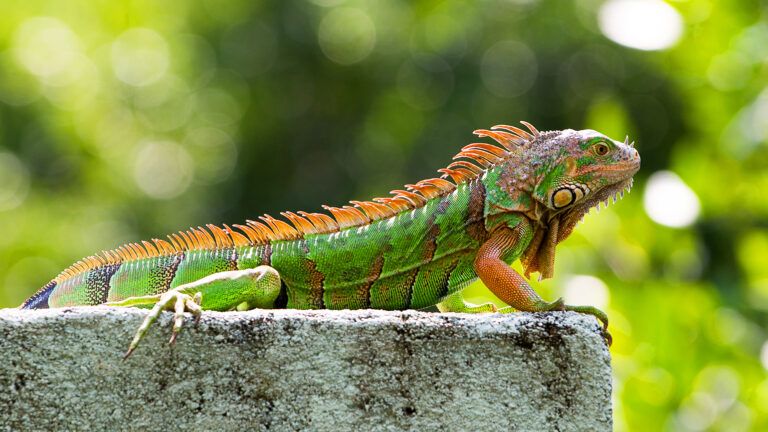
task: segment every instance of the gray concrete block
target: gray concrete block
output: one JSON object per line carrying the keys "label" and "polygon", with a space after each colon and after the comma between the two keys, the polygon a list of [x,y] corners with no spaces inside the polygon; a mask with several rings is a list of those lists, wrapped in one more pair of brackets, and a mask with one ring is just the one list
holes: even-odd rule
{"label": "gray concrete block", "polygon": [[146,311],[114,308],[69,308],[37,311],[0,310],[0,430],[383,430],[435,430],[610,431],[612,426],[610,358],[594,318],[574,313],[480,315],[371,311],[298,311],[294,310],[206,313],[199,327],[194,328],[190,317],[175,347],[166,346],[171,314],[166,312],[131,359],[122,362],[121,357]]}

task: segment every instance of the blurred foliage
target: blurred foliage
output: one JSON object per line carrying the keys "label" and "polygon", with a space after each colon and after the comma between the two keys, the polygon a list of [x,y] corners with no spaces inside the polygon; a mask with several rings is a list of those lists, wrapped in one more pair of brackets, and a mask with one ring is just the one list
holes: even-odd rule
{"label": "blurred foliage", "polygon": [[[367,1],[321,0],[293,2],[138,0],[128,2],[5,0],[0,18],[0,227],[0,306],[13,307],[76,259],[127,241],[158,236],[192,225],[241,221],[266,212],[305,209],[383,195],[402,184],[430,176],[467,142],[473,129],[525,119],[543,129],[594,128],[620,139],[626,134],[636,140],[644,162],[633,193],[617,205],[590,216],[559,249],[555,279],[536,286],[549,299],[565,294],[571,301],[604,305],[612,318],[616,430],[766,430],[768,426],[768,262],[768,151],[768,25],[765,2],[692,0],[645,1],[660,12],[652,19],[630,10],[633,0],[511,1]],[[479,283],[470,289],[477,298],[489,295]],[[666,45],[647,50],[629,48],[644,43]],[[681,35],[673,26],[682,17]]]}

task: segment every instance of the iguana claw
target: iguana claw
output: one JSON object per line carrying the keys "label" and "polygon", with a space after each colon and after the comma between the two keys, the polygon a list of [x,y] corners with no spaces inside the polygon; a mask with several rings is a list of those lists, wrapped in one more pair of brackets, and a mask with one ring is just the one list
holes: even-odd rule
{"label": "iguana claw", "polygon": [[202,293],[198,292],[193,296],[181,292],[177,290],[173,290],[162,294],[137,331],[128,349],[123,358],[125,360],[134,352],[140,342],[146,334],[151,326],[157,319],[163,310],[174,310],[174,316],[172,334],[168,344],[174,344],[181,330],[184,319],[184,312],[191,312],[195,318],[195,324],[199,323],[202,312],[200,305],[202,300]]}
{"label": "iguana claw", "polygon": [[608,331],[608,318],[606,313],[595,307],[591,306],[582,306],[564,305],[563,310],[569,311],[573,311],[586,314],[592,315],[600,321],[602,325],[602,335],[606,342],[609,347],[612,345],[612,337]]}

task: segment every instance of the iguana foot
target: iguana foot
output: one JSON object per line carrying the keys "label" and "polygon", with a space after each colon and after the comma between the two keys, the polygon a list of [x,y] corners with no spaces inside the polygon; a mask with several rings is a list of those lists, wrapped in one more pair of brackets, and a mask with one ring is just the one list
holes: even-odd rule
{"label": "iguana foot", "polygon": [[194,296],[175,290],[171,290],[159,296],[159,299],[145,319],[137,331],[123,359],[127,359],[132,354],[148,331],[150,327],[157,319],[163,310],[174,310],[174,315],[172,333],[169,344],[175,343],[177,337],[181,330],[184,320],[184,312],[189,312],[194,315],[196,324],[199,322],[202,312],[200,305],[202,301],[202,293],[198,292]]}
{"label": "iguana foot", "polygon": [[559,310],[566,311],[571,311],[591,315],[598,319],[602,325],[602,335],[609,347],[612,343],[612,337],[608,331],[608,317],[606,313],[599,309],[592,306],[568,305],[564,304],[563,298],[559,298],[555,302],[549,303],[543,308],[540,310],[547,311]]}
{"label": "iguana foot", "polygon": [[[563,299],[562,298],[550,303],[541,302],[541,311],[572,311],[592,315],[596,317],[602,324],[602,335],[609,347],[612,343],[612,337],[607,330],[608,324],[608,319],[607,314],[597,308],[590,306],[577,306],[564,304]],[[518,311],[510,306],[498,308],[497,313],[510,313]]]}
{"label": "iguana foot", "polygon": [[603,327],[602,330],[602,335],[606,342],[608,346],[612,346],[612,337],[608,331],[608,317],[606,313],[599,309],[595,307],[591,306],[585,306],[563,305],[563,310],[577,312],[592,315],[598,319],[601,323]]}

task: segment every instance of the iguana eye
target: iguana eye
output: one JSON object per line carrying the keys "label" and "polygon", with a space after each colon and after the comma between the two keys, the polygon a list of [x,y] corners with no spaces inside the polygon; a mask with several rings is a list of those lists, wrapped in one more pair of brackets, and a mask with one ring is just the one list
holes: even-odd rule
{"label": "iguana eye", "polygon": [[604,156],[604,155],[608,154],[609,150],[610,150],[608,146],[604,143],[597,143],[593,148],[595,153],[600,156]]}

